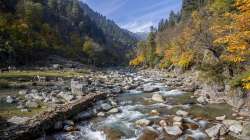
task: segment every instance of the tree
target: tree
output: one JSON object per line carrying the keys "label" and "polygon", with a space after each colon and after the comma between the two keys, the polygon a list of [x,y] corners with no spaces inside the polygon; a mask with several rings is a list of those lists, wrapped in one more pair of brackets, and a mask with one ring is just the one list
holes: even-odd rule
{"label": "tree", "polygon": [[84,53],[88,56],[88,63],[91,62],[92,64],[92,61],[95,66],[96,62],[101,58],[99,58],[100,54],[103,50],[100,45],[96,43],[91,39],[88,38],[84,43],[82,49]]}
{"label": "tree", "polygon": [[33,27],[38,28],[40,27],[38,26],[41,26],[43,14],[43,7],[41,3],[37,3],[30,1],[26,0],[28,1],[24,1],[24,15],[27,22],[31,25],[33,25]]}
{"label": "tree", "polygon": [[248,0],[236,0],[235,5],[237,9],[237,11],[232,11],[234,12],[227,13],[223,16],[229,21],[226,25],[221,25],[217,27],[216,26],[217,32],[217,38],[214,42],[216,45],[221,46],[226,46],[226,50],[222,56],[224,60],[238,64],[244,62],[250,62],[250,10],[250,1]]}

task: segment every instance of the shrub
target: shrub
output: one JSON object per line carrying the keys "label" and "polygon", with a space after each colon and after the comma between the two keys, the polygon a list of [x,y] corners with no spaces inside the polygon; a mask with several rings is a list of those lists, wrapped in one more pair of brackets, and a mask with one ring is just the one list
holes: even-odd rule
{"label": "shrub", "polygon": [[131,60],[129,64],[132,66],[138,66],[142,64],[145,60],[145,59],[144,55],[140,55],[135,58],[136,59]]}
{"label": "shrub", "polygon": [[236,76],[230,81],[230,85],[234,87],[241,87],[245,89],[246,90],[250,90],[250,70],[247,71]]}
{"label": "shrub", "polygon": [[193,54],[190,52],[186,52],[182,53],[179,60],[178,61],[176,65],[182,68],[183,69],[188,69],[191,65],[193,62]]}

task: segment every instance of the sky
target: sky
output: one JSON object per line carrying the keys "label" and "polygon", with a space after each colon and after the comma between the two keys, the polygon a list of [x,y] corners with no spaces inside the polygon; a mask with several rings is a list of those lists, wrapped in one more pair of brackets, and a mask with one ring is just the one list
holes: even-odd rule
{"label": "sky", "polygon": [[121,27],[127,29],[132,32],[148,32],[150,28],[150,26],[157,26],[157,25],[161,19],[166,18],[167,18],[171,10],[178,11],[180,10],[181,6],[182,0],[80,0],[88,4],[93,10],[98,12],[110,19],[114,21]]}

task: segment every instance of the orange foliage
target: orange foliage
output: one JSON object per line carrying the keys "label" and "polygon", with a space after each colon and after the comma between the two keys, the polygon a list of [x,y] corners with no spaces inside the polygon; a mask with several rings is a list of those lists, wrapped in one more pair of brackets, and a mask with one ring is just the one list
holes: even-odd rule
{"label": "orange foliage", "polygon": [[250,51],[250,42],[249,44],[250,38],[250,1],[248,0],[236,0],[235,5],[239,12],[235,13],[227,13],[223,16],[226,18],[230,21],[228,25],[224,25],[218,26],[213,29],[217,29],[219,30],[215,30],[218,36],[218,37],[214,42],[215,44],[220,45],[225,45],[227,50],[225,54],[223,56],[224,59],[235,63],[239,63],[247,61],[249,61]]}

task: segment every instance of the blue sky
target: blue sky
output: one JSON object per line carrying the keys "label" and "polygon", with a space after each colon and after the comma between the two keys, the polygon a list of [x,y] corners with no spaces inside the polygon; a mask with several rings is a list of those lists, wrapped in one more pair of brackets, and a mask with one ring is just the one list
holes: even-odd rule
{"label": "blue sky", "polygon": [[167,18],[171,10],[178,11],[180,10],[182,0],[80,0],[86,3],[94,10],[100,13],[110,19],[115,21],[118,25],[133,32],[145,32],[149,31],[149,27],[153,25],[156,26],[161,19],[163,18]]}

